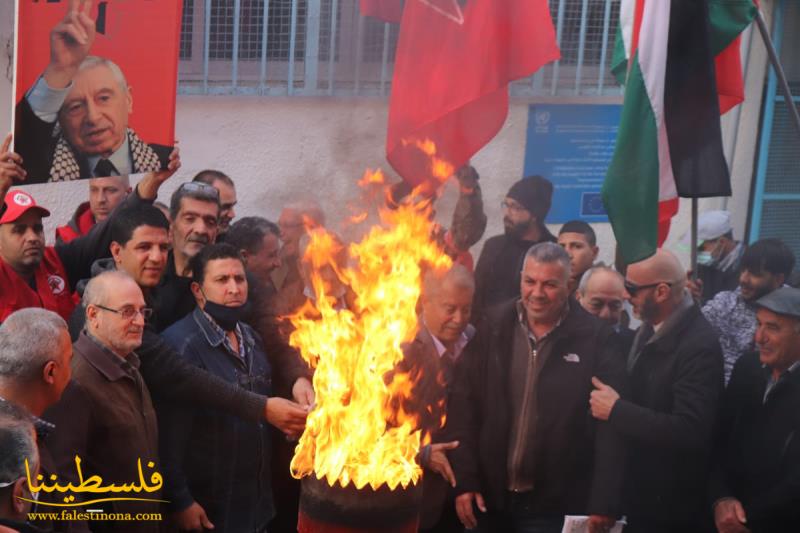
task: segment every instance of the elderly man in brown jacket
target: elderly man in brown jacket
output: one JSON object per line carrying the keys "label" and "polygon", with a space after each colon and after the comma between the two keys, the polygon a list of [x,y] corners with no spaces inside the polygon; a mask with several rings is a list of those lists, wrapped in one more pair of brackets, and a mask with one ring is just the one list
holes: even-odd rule
{"label": "elderly man in brown jacket", "polygon": [[[51,451],[57,464],[61,483],[79,481],[79,470],[86,486],[95,485],[89,478],[98,475],[102,480],[99,488],[79,490],[72,494],[79,502],[110,498],[115,500],[84,505],[86,509],[100,509],[103,513],[130,514],[129,520],[91,520],[88,525],[93,532],[158,532],[160,521],[151,516],[159,511],[160,488],[160,476],[154,475],[158,468],[156,416],[148,390],[138,370],[139,362],[134,350],[140,346],[145,319],[149,313],[140,288],[132,278],[120,271],[109,271],[93,278],[86,287],[83,297],[83,305],[86,312],[86,328],[73,346],[72,381],[57,404],[46,415],[58,428],[51,443]],[[137,488],[128,491],[114,492],[107,489],[111,485],[131,484]],[[132,501],[126,498],[146,499],[152,501]]]}

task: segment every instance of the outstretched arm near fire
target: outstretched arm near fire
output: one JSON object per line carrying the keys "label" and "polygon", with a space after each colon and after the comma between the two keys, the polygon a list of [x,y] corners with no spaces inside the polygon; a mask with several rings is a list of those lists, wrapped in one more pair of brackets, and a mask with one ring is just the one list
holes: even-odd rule
{"label": "outstretched arm near fire", "polygon": [[480,377],[483,372],[481,364],[484,359],[482,341],[477,336],[467,346],[456,366],[454,381],[448,399],[447,423],[443,432],[447,439],[458,442],[458,446],[449,450],[449,460],[456,483],[454,486],[457,497],[455,503],[457,513],[460,520],[467,528],[477,527],[473,504],[482,512],[487,512],[481,491],[478,458],[478,438],[481,425],[482,410],[475,391],[480,390]]}
{"label": "outstretched arm near fire", "polygon": [[459,444],[458,441],[450,441],[441,443],[427,444],[420,452],[420,463],[423,467],[432,471],[442,476],[454,489],[456,485],[456,479],[449,461],[447,457],[447,451],[457,448]]}

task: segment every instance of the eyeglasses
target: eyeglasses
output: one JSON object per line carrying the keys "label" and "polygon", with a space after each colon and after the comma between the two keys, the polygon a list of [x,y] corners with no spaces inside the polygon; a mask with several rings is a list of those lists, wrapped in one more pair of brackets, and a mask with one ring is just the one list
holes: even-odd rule
{"label": "eyeglasses", "polygon": [[182,190],[190,192],[201,193],[210,196],[219,201],[219,191],[214,187],[205,183],[199,182],[188,182],[181,184],[178,190],[180,191]]}
{"label": "eyeglasses", "polygon": [[527,209],[517,204],[513,204],[507,201],[502,201],[500,205],[502,209],[511,210],[509,211],[519,212],[526,211]]}
{"label": "eyeglasses", "polygon": [[136,309],[134,306],[126,306],[119,309],[114,309],[100,305],[94,304],[97,308],[121,315],[126,320],[133,320],[137,314],[141,314],[144,320],[148,320],[152,315],[153,309],[149,308]]}
{"label": "eyeglasses", "polygon": [[624,282],[625,289],[631,297],[634,297],[639,291],[650,288],[656,287],[659,285],[664,284],[669,287],[673,287],[673,282],[662,281],[644,285],[638,285],[626,279]]}

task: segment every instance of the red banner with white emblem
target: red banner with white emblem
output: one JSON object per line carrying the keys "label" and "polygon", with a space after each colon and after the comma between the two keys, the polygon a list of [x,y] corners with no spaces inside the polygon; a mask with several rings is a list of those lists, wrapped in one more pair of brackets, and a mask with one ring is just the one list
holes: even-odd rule
{"label": "red banner with white emblem", "polygon": [[547,0],[406,0],[399,37],[390,104],[387,144],[387,156],[390,163],[406,181],[416,184],[432,179],[428,156],[417,147],[426,140],[434,141],[437,155],[458,168],[494,137],[504,123],[508,109],[508,82],[531,74],[560,55]]}

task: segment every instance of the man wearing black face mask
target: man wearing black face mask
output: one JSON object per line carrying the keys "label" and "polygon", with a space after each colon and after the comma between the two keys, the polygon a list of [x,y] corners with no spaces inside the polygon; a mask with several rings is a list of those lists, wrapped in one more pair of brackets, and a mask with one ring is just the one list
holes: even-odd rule
{"label": "man wearing black face mask", "polygon": [[[220,411],[195,408],[186,404],[163,403],[157,406],[161,435],[160,444],[166,496],[175,521],[181,530],[262,531],[274,514],[270,476],[270,438],[268,426],[262,422],[245,421]],[[271,370],[260,338],[242,319],[247,307],[248,286],[243,261],[237,249],[227,244],[207,245],[191,259],[191,290],[197,304],[194,311],[162,332],[164,339],[186,360],[240,387],[259,394],[270,395]]]}

